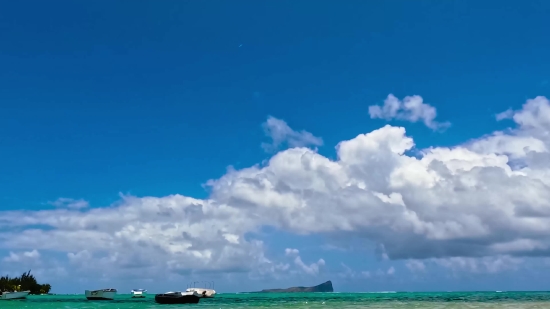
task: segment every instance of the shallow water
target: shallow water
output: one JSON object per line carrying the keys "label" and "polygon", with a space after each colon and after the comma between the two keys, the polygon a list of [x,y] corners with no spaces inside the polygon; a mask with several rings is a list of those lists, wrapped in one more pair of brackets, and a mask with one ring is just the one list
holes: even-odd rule
{"label": "shallow water", "polygon": [[325,308],[351,309],[360,308],[412,308],[431,309],[478,308],[482,309],[493,308],[528,309],[541,308],[550,308],[550,292],[463,292],[441,293],[311,293],[289,294],[265,294],[261,293],[241,294],[218,294],[214,299],[202,299],[199,304],[172,305],[159,305],[154,302],[154,295],[149,295],[144,299],[132,299],[130,295],[118,295],[114,301],[87,301],[83,295],[57,295],[29,296],[27,300],[9,301],[0,301],[0,308],[21,308],[46,309],[60,308],[67,309],[78,308],[127,309],[156,308],[197,307],[202,309],[273,308],[297,308],[304,309]]}

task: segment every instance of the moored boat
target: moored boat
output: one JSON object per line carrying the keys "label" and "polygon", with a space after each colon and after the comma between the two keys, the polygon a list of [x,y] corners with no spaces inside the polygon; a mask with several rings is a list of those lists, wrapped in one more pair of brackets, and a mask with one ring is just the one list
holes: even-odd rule
{"label": "moored boat", "polygon": [[[186,292],[196,292],[200,297],[205,298],[212,298],[217,293],[214,289],[214,282],[212,281],[194,281],[196,282],[191,282],[187,287]],[[199,285],[199,287],[196,286]]]}
{"label": "moored boat", "polygon": [[155,302],[162,304],[195,304],[199,302],[201,297],[202,296],[195,292],[165,292],[167,293],[159,294],[155,295]]}
{"label": "moored boat", "polygon": [[188,292],[195,292],[201,296],[199,297],[208,298],[213,298],[216,293],[216,291],[212,289],[198,288],[189,288],[185,291]]}
{"label": "moored boat", "polygon": [[26,298],[30,292],[31,291],[20,291],[16,292],[0,292],[0,299],[3,300],[11,300],[22,299],[26,299]]}
{"label": "moored boat", "polygon": [[147,293],[147,290],[143,289],[134,289],[131,291],[132,297],[133,298],[144,298],[146,293]]}
{"label": "moored boat", "polygon": [[88,300],[113,300],[118,290],[114,289],[102,289],[100,290],[85,290],[85,295]]}

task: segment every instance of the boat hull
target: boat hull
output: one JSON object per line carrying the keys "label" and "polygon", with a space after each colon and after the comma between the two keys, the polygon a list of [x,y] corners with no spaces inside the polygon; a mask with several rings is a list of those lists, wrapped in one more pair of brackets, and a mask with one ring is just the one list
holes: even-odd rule
{"label": "boat hull", "polygon": [[94,291],[86,290],[85,295],[88,300],[114,300],[115,297],[117,292],[111,291],[104,291],[98,290]]}
{"label": "boat hull", "polygon": [[26,299],[26,298],[30,292],[31,291],[23,291],[19,292],[5,292],[0,295],[0,299],[3,300],[15,300]]}
{"label": "boat hull", "polygon": [[155,296],[155,302],[161,304],[195,304],[199,303],[200,299],[201,298],[195,295],[186,295],[162,294],[158,294],[156,295]]}
{"label": "boat hull", "polygon": [[141,293],[139,294],[134,294],[133,293],[132,298],[145,298],[145,295]]}
{"label": "boat hull", "polygon": [[147,292],[147,290],[141,289],[136,289],[131,291],[132,297],[133,298],[145,298],[145,296]]}

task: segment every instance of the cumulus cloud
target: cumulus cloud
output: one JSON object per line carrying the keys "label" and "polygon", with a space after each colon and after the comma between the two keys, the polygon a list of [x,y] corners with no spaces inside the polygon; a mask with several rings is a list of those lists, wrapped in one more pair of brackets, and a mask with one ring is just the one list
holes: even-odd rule
{"label": "cumulus cloud", "polygon": [[[421,149],[418,157],[405,155],[416,145],[403,127],[386,126],[341,142],[336,147],[336,159],[332,160],[308,148],[298,146],[277,153],[265,164],[228,172],[220,178],[209,181],[211,195],[205,200],[178,195],[159,197],[143,197],[123,196],[121,201],[109,207],[76,209],[64,208],[33,211],[1,211],[0,218],[0,246],[13,251],[30,250],[63,253],[71,264],[92,274],[106,273],[112,276],[137,274],[152,277],[167,273],[260,271],[264,276],[290,267],[266,255],[265,244],[253,235],[266,225],[294,234],[317,234],[367,239],[377,244],[381,255],[390,260],[400,259],[434,261],[451,269],[474,269],[490,271],[511,267],[518,258],[529,256],[550,256],[550,103],[546,98],[537,97],[512,113],[513,127],[505,131],[492,133],[456,146]],[[299,250],[289,249],[295,266],[315,274],[325,263],[324,259],[309,265],[299,259]]]}
{"label": "cumulus cloud", "polygon": [[35,249],[28,251],[11,251],[4,257],[0,261],[0,271],[2,275],[15,276],[20,276],[24,272],[31,270],[33,274],[45,282],[50,282],[51,279],[55,280],[62,277],[66,277],[68,273],[73,271],[67,269],[66,261],[61,261],[43,256],[40,251]]}
{"label": "cumulus cloud", "polygon": [[285,255],[288,256],[297,256],[299,254],[299,250],[298,249],[286,248],[285,251]]}
{"label": "cumulus cloud", "polygon": [[302,260],[300,256],[297,256],[294,261],[295,264],[305,273],[311,275],[316,275],[319,273],[320,267],[324,266],[326,262],[322,259],[320,259],[316,262],[312,263],[309,265],[305,264]]}
{"label": "cumulus cloud", "polygon": [[486,155],[504,155],[507,159],[519,161],[524,167],[530,166],[532,171],[542,165],[547,164],[548,151],[550,143],[550,106],[547,98],[539,96],[533,99],[527,100],[520,110],[515,110],[509,109],[497,115],[497,119],[501,120],[506,119],[510,119],[514,121],[516,126],[505,131],[497,131],[469,142],[465,146],[474,151]]}
{"label": "cumulus cloud", "polygon": [[[114,207],[90,209],[84,212],[71,209],[61,209],[22,213],[18,211],[4,212],[0,224],[8,227],[8,232],[0,233],[0,242],[4,247],[23,249],[37,244],[39,249],[66,253],[69,261],[83,271],[94,274],[117,272],[125,274],[134,272],[136,268],[144,269],[143,276],[169,272],[184,274],[194,271],[201,272],[226,271],[241,272],[253,269],[260,263],[270,263],[263,255],[263,242],[254,240],[246,240],[244,234],[255,229],[244,215],[240,224],[235,209],[208,201],[194,199],[177,195],[160,198],[151,197],[139,198],[126,196]],[[35,228],[36,224],[48,226],[47,230]]]}
{"label": "cumulus cloud", "polygon": [[402,101],[393,95],[391,93],[385,100],[382,106],[378,105],[369,106],[369,113],[371,118],[374,119],[378,118],[388,120],[397,119],[412,122],[422,121],[427,127],[433,130],[442,130],[448,128],[451,124],[448,122],[439,122],[435,120],[437,113],[435,107],[432,106],[423,102],[423,98],[417,95],[413,96],[406,96]]}
{"label": "cumulus cloud", "polygon": [[322,259],[320,259],[316,262],[312,263],[308,265],[303,262],[298,249],[289,248],[285,248],[285,255],[288,257],[293,257],[295,266],[299,269],[299,273],[300,272],[311,275],[315,275],[319,274],[321,267],[325,266],[325,261]]}
{"label": "cumulus cloud", "polygon": [[8,256],[4,258],[3,259],[4,262],[16,262],[31,261],[35,261],[40,259],[40,254],[37,250],[33,250],[31,251],[27,251],[19,253],[10,252]]}
{"label": "cumulus cloud", "polygon": [[290,147],[322,146],[323,142],[322,138],[314,136],[312,133],[302,130],[303,131],[295,131],[283,120],[269,116],[262,126],[264,130],[265,135],[271,139],[271,143],[262,143],[262,148],[267,152],[272,152],[276,150],[285,143]]}

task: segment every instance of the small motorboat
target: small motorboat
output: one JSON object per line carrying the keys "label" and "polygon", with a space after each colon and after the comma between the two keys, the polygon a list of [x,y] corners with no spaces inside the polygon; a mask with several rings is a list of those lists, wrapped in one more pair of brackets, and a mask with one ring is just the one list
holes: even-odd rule
{"label": "small motorboat", "polygon": [[113,300],[116,294],[117,294],[117,290],[115,289],[102,289],[100,290],[85,290],[85,295],[88,300]]}
{"label": "small motorboat", "polygon": [[163,294],[159,294],[155,295],[155,302],[162,304],[195,304],[200,302],[201,295],[195,292],[167,292]]}
{"label": "small motorboat", "polygon": [[199,297],[206,298],[213,298],[216,293],[216,291],[212,289],[198,288],[189,288],[185,291],[188,292],[195,292],[201,296]]}
{"label": "small motorboat", "polygon": [[145,298],[145,294],[147,293],[147,290],[143,289],[134,289],[131,291],[132,297],[133,298]]}
{"label": "small motorboat", "polygon": [[[187,287],[186,292],[196,292],[202,298],[213,298],[216,293],[214,289],[214,282],[212,281],[194,281],[196,282],[191,282]],[[197,283],[202,285],[202,287],[197,287]]]}
{"label": "small motorboat", "polygon": [[26,299],[26,298],[30,292],[31,291],[18,291],[16,292],[0,292],[0,299],[3,300],[9,300]]}

